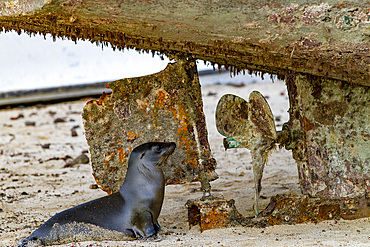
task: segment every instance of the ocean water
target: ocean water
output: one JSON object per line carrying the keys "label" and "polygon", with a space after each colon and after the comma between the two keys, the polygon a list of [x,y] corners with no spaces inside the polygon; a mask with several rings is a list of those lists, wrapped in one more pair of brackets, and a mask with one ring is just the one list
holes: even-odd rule
{"label": "ocean water", "polygon": [[[54,42],[51,36],[44,37],[39,35],[30,37],[26,34],[17,35],[14,31],[0,34],[0,92],[35,89],[40,88],[63,86],[90,83],[103,82],[126,78],[136,77],[151,74],[163,70],[170,61],[165,57],[161,59],[159,56],[152,56],[152,54],[140,53],[133,50],[115,51],[108,47],[99,47],[87,41],[78,41],[76,45],[73,41],[58,39]],[[232,78],[229,73],[204,73],[200,78],[201,84],[205,85],[219,83],[223,84],[228,83],[238,84],[243,83],[247,84],[262,81],[262,79],[258,77],[247,75],[239,75]],[[206,64],[202,61],[198,61],[198,70],[201,72],[212,70],[212,66]],[[271,81],[269,77],[263,81]]]}

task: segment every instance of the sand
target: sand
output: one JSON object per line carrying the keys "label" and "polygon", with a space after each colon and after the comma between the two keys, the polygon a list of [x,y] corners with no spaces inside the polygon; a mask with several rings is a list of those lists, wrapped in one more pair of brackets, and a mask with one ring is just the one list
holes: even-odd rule
{"label": "sand", "polygon": [[[103,191],[95,188],[90,164],[80,164],[64,167],[67,162],[89,149],[84,137],[81,114],[84,105],[90,98],[77,101],[41,106],[0,110],[0,246],[17,246],[15,240],[27,237],[31,232],[56,213],[90,200],[107,195]],[[370,246],[370,219],[327,221],[315,224],[284,225],[262,228],[232,227],[234,228],[208,230],[201,233],[198,227],[189,228],[185,204],[188,199],[196,199],[201,197],[199,182],[180,185],[170,185],[166,187],[166,195],[159,222],[163,230],[156,241],[110,241],[73,243],[59,246],[235,246]],[[254,192],[251,159],[248,149],[233,149],[225,151],[222,145],[222,137],[215,128],[214,114],[218,100],[224,93],[234,93],[248,100],[250,91],[257,90],[266,96],[275,117],[277,129],[281,129],[282,124],[288,120],[288,98],[284,82],[275,82],[274,84],[268,83],[251,84],[243,87],[215,85],[202,87],[205,111],[209,133],[209,140],[213,155],[217,159],[219,179],[211,183],[213,196],[222,196],[226,199],[235,199],[238,210],[245,216],[251,216]],[[267,205],[271,196],[288,192],[300,193],[296,163],[293,159],[290,151],[282,149],[274,151],[270,157],[263,176],[260,210]],[[78,136],[72,136],[71,131],[74,128]],[[54,123],[57,118],[65,121]]]}

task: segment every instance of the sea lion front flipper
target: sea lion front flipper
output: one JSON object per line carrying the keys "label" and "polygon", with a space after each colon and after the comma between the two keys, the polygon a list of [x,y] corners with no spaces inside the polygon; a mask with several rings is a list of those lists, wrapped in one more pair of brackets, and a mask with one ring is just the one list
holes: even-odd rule
{"label": "sea lion front flipper", "polygon": [[155,221],[154,227],[156,232],[159,232],[161,229],[160,224],[159,226],[158,220],[156,223]]}
{"label": "sea lion front flipper", "polygon": [[146,212],[140,212],[142,213],[136,215],[132,229],[135,235],[138,239],[151,237],[157,234],[157,228],[153,222],[153,218],[151,213],[148,211]]}

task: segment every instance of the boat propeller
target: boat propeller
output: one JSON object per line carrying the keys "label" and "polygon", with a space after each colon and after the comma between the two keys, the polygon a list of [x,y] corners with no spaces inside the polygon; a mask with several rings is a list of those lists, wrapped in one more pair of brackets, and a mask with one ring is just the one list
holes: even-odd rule
{"label": "boat propeller", "polygon": [[260,193],[262,188],[261,183],[264,167],[267,162],[270,151],[274,149],[277,144],[285,146],[287,149],[291,149],[293,145],[293,138],[292,133],[287,123],[284,124],[282,131],[276,131],[273,115],[269,106],[262,94],[257,91],[252,91],[249,97],[249,102],[242,98],[232,94],[227,94],[222,96],[218,103],[216,111],[216,124],[218,132],[225,137],[223,143],[226,150],[230,148],[246,148],[251,151],[255,189],[254,213],[257,218],[258,214],[258,204]]}

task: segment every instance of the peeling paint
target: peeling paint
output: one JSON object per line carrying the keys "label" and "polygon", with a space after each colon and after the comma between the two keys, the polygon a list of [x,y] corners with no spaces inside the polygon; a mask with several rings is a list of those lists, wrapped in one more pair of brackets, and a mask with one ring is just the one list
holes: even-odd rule
{"label": "peeling paint", "polygon": [[314,5],[306,7],[303,12],[300,16],[300,20],[303,21],[301,22],[307,25],[313,25],[311,24],[317,25],[321,24],[324,20],[325,22],[327,20],[325,18],[321,18],[325,15],[325,12],[331,9],[331,6],[327,3],[322,3],[319,5]]}
{"label": "peeling paint", "polygon": [[339,117],[343,117],[348,111],[349,107],[346,101],[331,101],[317,106],[313,111],[313,115],[315,122],[326,125],[333,125],[335,122],[337,116]]}
{"label": "peeling paint", "polygon": [[0,2],[0,16],[5,16],[20,15],[28,13],[39,9],[46,4],[50,3],[52,1],[50,0],[4,0]]}
{"label": "peeling paint", "polygon": [[354,8],[350,9],[346,9],[336,16],[335,21],[336,27],[344,31],[356,30],[357,29],[362,26],[365,26],[370,24],[370,8]]}

